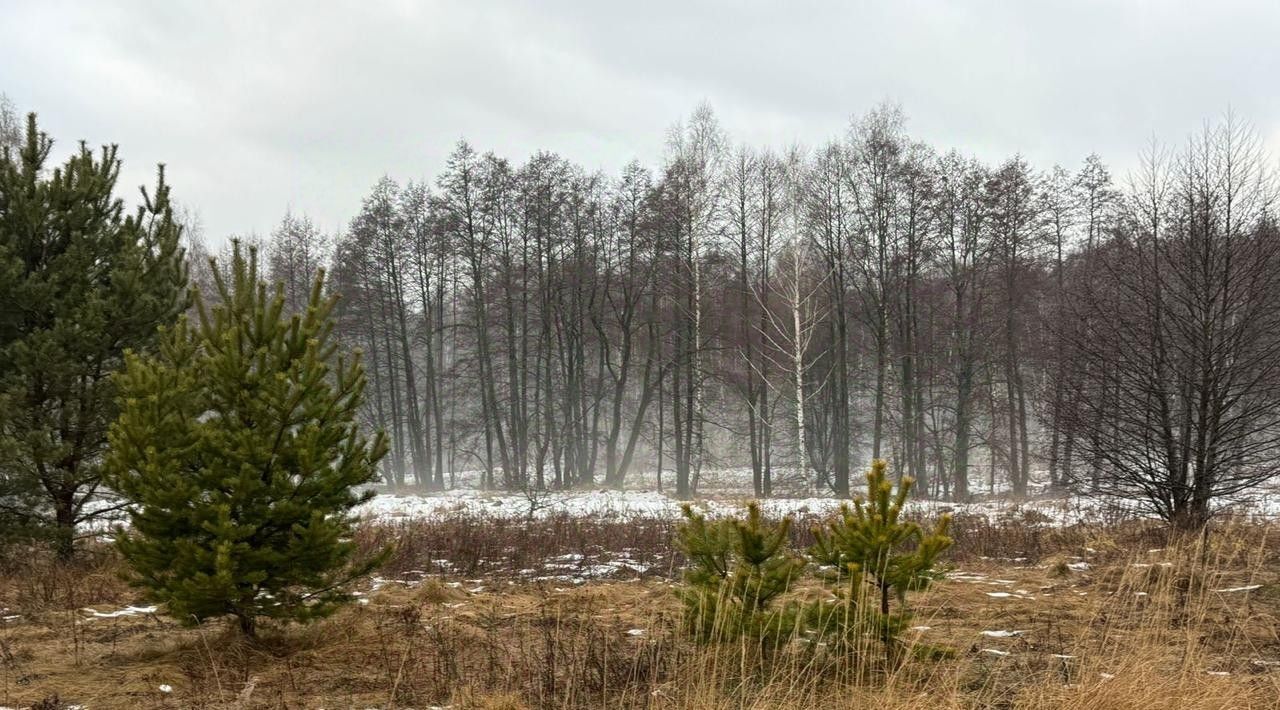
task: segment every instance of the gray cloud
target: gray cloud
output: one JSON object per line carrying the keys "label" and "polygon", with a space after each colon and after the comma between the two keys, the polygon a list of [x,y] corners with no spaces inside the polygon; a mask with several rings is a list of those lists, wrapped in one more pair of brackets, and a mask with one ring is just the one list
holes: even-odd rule
{"label": "gray cloud", "polygon": [[210,237],[270,230],[288,208],[307,213],[326,229],[341,229],[369,187],[384,173],[400,179],[431,177],[459,137],[518,160],[539,149],[554,150],[588,167],[612,171],[634,157],[653,164],[660,158],[665,129],[700,101],[709,100],[735,139],[760,145],[817,144],[843,132],[850,117],[887,98],[904,104],[913,134],[942,148],[955,147],[992,161],[1020,151],[1037,164],[1074,164],[1095,151],[1123,174],[1152,135],[1174,143],[1230,106],[1280,145],[1280,96],[1270,89],[1280,65],[1274,38],[1280,27],[1280,5],[1273,3],[1111,1],[961,2],[595,2],[584,0],[529,2],[69,2],[21,0],[0,5],[0,88],[23,107],[40,111],[44,128],[66,148],[78,140],[120,143],[128,186],[149,182],[156,162],[166,162],[179,200],[200,210]]}

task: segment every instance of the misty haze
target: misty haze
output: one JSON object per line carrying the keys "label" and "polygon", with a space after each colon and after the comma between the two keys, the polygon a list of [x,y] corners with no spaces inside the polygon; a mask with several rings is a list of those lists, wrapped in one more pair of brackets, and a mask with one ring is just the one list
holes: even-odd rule
{"label": "misty haze", "polygon": [[581,2],[105,3],[12,1],[0,13],[0,709],[203,708],[1260,708],[1280,706],[1280,107],[1268,85],[1280,69],[1280,7],[1264,3],[708,2],[623,5]]}

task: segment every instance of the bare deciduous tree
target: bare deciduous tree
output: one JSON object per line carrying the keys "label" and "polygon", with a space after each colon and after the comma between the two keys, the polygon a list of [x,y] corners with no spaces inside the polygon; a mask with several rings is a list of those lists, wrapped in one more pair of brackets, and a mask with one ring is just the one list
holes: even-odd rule
{"label": "bare deciduous tree", "polygon": [[1216,503],[1244,492],[1280,472],[1280,253],[1280,238],[1271,215],[1276,186],[1257,134],[1231,116],[1221,125],[1204,129],[1175,159],[1157,150],[1149,153],[1130,197],[1121,230],[1103,245],[1090,266],[1101,270],[1101,278],[1092,279],[1081,309],[1086,324],[1073,355],[1081,359],[1077,416],[1073,424],[1092,460],[1106,468],[1096,477],[1102,491],[1138,498],[1181,530],[1199,529],[1210,519]]}

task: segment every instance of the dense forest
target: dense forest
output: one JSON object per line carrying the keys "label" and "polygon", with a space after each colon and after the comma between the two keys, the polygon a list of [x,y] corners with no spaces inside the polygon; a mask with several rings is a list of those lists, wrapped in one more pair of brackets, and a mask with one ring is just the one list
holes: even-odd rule
{"label": "dense forest", "polygon": [[1257,135],[1231,115],[1174,150],[1153,145],[1123,188],[1096,154],[1074,167],[1035,168],[1017,155],[996,166],[911,139],[901,109],[885,104],[854,120],[845,135],[815,149],[735,146],[705,104],[670,130],[661,166],[628,165],[616,176],[593,173],[553,153],[538,153],[520,165],[460,141],[435,181],[378,180],[343,233],[326,236],[304,216],[290,214],[261,245],[273,279],[284,282],[291,304],[305,303],[313,271],[327,265],[338,294],[341,337],[366,353],[371,387],[363,418],[392,437],[383,477],[391,486],[449,487],[460,470],[479,471],[486,486],[516,490],[625,484],[640,471],[654,471],[680,497],[692,496],[709,470],[750,467],[756,494],[849,494],[851,474],[875,457],[916,478],[925,495],[961,500],[977,492],[1005,491],[1021,497],[1044,485],[1142,494],[1158,478],[1169,515],[1271,475],[1275,450],[1277,247],[1269,211],[1274,190]]}

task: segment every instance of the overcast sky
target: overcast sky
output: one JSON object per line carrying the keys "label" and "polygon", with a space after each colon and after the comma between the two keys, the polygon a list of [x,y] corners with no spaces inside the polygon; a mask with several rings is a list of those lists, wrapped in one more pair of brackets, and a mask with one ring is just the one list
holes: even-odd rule
{"label": "overcast sky", "polygon": [[1280,2],[1043,1],[963,2],[737,2],[558,0],[519,2],[332,2],[79,2],[0,0],[0,87],[21,109],[38,111],[42,126],[65,150],[79,140],[120,144],[125,187],[150,182],[155,163],[166,162],[176,198],[199,211],[209,239],[271,230],[287,210],[309,214],[326,231],[344,227],[373,183],[385,173],[399,180],[433,178],[459,138],[519,161],[540,148],[555,151],[589,168],[613,171],[632,158],[656,165],[668,127],[706,99],[735,140],[759,145],[816,144],[843,132],[850,118],[887,99],[904,106],[912,134],[941,148],[955,147],[993,162],[1019,151],[1038,166],[1074,165],[1096,151],[1122,176],[1152,135],[1174,143],[1230,107],[1257,127],[1274,151],[1280,144]]}

